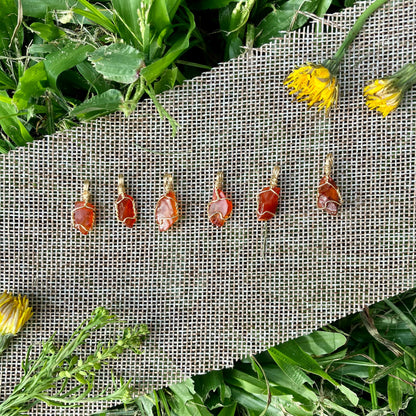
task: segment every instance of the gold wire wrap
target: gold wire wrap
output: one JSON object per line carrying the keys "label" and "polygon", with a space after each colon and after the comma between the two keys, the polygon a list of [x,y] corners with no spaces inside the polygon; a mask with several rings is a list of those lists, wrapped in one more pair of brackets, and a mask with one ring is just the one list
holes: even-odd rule
{"label": "gold wire wrap", "polygon": [[81,196],[81,200],[85,202],[86,203],[88,203],[90,199],[91,194],[89,191],[90,182],[89,180],[85,180],[84,182],[82,195]]}
{"label": "gold wire wrap", "polygon": [[224,176],[222,171],[218,171],[217,174],[215,182],[215,189],[218,189],[223,190]]}
{"label": "gold wire wrap", "polygon": [[273,169],[273,170],[270,182],[270,187],[273,188],[277,186],[277,182],[280,172],[280,168],[277,164]]}
{"label": "gold wire wrap", "polygon": [[126,189],[125,185],[124,178],[123,174],[119,174],[118,177],[118,195],[121,195],[126,193]]}
{"label": "gold wire wrap", "polygon": [[328,153],[326,157],[326,159],[324,169],[324,175],[326,176],[330,176],[332,171],[333,163],[333,155],[332,153]]}
{"label": "gold wire wrap", "polygon": [[171,174],[165,174],[163,178],[164,183],[164,187],[165,193],[167,193],[173,191],[173,178]]}

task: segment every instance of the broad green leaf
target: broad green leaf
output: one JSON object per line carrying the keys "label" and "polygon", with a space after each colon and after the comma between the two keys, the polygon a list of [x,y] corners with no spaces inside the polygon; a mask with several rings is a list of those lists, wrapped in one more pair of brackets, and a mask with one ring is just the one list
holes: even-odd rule
{"label": "broad green leaf", "polygon": [[184,381],[184,382],[170,386],[170,390],[173,392],[173,396],[170,402],[172,414],[175,414],[183,416],[211,416],[211,414],[205,406],[201,398],[196,394],[193,386],[193,382],[190,378]]}
{"label": "broad green leaf", "polygon": [[88,120],[111,113],[117,111],[122,103],[123,97],[120,91],[115,89],[111,89],[101,94],[96,95],[80,104],[71,111],[70,116],[75,117],[81,120]]}
{"label": "broad green leaf", "polygon": [[298,346],[306,353],[318,356],[326,354],[330,354],[345,344],[347,340],[345,336],[339,333],[323,331],[316,331],[308,335],[296,339]]}
{"label": "broad green leaf", "polygon": [[129,45],[118,43],[116,43],[109,46],[102,46],[89,55],[89,59],[92,63],[97,71],[106,79],[122,83],[129,84],[137,80],[139,76],[140,71],[143,66],[144,61],[144,57],[141,52]]}
{"label": "broad green leaf", "polygon": [[90,45],[79,45],[71,42],[58,50],[46,56],[44,61],[45,69],[48,78],[49,84],[53,89],[57,90],[56,84],[58,76],[65,71],[72,68],[82,62],[87,58],[88,53],[95,49]]}
{"label": "broad green leaf", "polygon": [[166,69],[183,53],[189,48],[189,40],[191,35],[195,28],[195,22],[193,14],[186,8],[185,9],[186,13],[189,19],[189,24],[187,33],[179,37],[163,57],[157,60],[143,69],[141,72],[141,74],[145,80],[149,83],[151,83],[161,76]]}
{"label": "broad green leaf", "polygon": [[173,88],[177,78],[178,70],[175,66],[175,68],[165,70],[165,71],[157,82],[155,82],[154,86],[154,90],[156,94],[160,94],[162,92]]}
{"label": "broad green leaf", "polygon": [[257,27],[257,33],[255,46],[259,46],[268,42],[275,37],[281,37],[287,30],[294,30],[304,25],[309,18],[298,13],[301,11],[306,11],[312,13],[316,10],[317,4],[315,1],[294,0],[289,0],[281,5],[278,9],[274,10],[263,19]]}
{"label": "broad green leaf", "polygon": [[48,85],[48,80],[45,68],[44,61],[41,61],[26,70],[20,79],[16,90],[13,97],[13,102],[19,110],[27,109],[29,105],[29,101],[33,98],[40,97],[45,91]]}
{"label": "broad green leaf", "polygon": [[22,0],[23,10],[24,16],[28,16],[43,19],[48,11],[59,10],[69,10],[77,4],[77,0]]}
{"label": "broad green leaf", "polygon": [[399,375],[396,370],[391,374],[396,377],[393,377],[389,375],[388,380],[387,387],[388,403],[391,410],[397,415],[402,406],[403,393],[400,379],[395,378]]}
{"label": "broad green leaf", "polygon": [[[29,133],[23,124],[19,119],[16,114],[16,110],[15,106],[9,103],[4,102],[0,100],[0,126],[4,132],[13,143],[19,146],[22,146],[29,142],[33,140]],[[6,142],[2,141],[1,147],[1,151],[5,152],[11,149],[6,147]],[[9,95],[4,91],[0,91],[0,97],[6,98]]]}
{"label": "broad green leaf", "polygon": [[47,42],[49,42],[61,37],[65,36],[65,32],[61,29],[60,29],[52,23],[47,23],[35,22],[30,25],[30,28],[44,40]]}
{"label": "broad green leaf", "polygon": [[6,74],[2,71],[0,71],[0,89],[9,89],[14,90],[16,89],[16,85],[14,81]]}
{"label": "broad green leaf", "polygon": [[224,380],[222,371],[211,371],[206,374],[202,375],[197,375],[193,377],[194,385],[195,392],[201,396],[204,401],[211,392],[220,389],[224,386]]}
{"label": "broad green leaf", "polygon": [[[145,395],[143,395],[136,398],[135,401],[136,404],[140,404],[141,409],[145,416],[153,416],[153,411],[154,405],[152,400],[149,396]],[[121,411],[120,414],[122,414]],[[123,408],[122,411],[124,410]]]}

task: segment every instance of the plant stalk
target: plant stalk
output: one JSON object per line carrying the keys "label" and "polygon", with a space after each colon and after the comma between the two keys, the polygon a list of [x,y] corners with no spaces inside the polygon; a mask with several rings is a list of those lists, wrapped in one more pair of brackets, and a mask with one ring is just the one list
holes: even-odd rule
{"label": "plant stalk", "polygon": [[390,0],[375,0],[361,15],[357,20],[353,26],[348,33],[345,39],[333,57],[333,58],[326,61],[325,65],[330,71],[333,75],[337,75],[339,68],[341,62],[343,58],[346,51],[351,44],[357,36],[369,17],[379,8]]}

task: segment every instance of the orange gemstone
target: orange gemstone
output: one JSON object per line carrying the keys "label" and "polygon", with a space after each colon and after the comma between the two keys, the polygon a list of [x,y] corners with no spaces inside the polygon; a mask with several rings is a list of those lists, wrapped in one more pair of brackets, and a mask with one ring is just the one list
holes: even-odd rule
{"label": "orange gemstone", "polygon": [[75,202],[74,210],[72,212],[72,218],[73,226],[80,231],[83,235],[87,235],[93,226],[95,217],[94,209],[95,209],[93,205],[84,201]]}
{"label": "orange gemstone", "polygon": [[278,206],[280,189],[279,187],[269,187],[262,188],[262,191],[258,194],[257,201],[258,202],[257,217],[259,221],[266,221],[272,219],[275,215]]}
{"label": "orange gemstone", "polygon": [[169,191],[159,199],[155,210],[156,222],[158,223],[160,231],[167,231],[178,219],[178,209],[176,197],[174,191]]}
{"label": "orange gemstone", "polygon": [[336,215],[340,206],[341,206],[342,202],[341,196],[338,188],[335,182],[332,178],[328,176],[324,176],[321,180],[318,189],[317,205],[319,209],[325,210],[328,214],[332,215]]}
{"label": "orange gemstone", "polygon": [[118,197],[115,203],[115,206],[117,219],[127,226],[127,227],[132,228],[136,221],[136,211],[135,202],[133,198],[129,195],[122,193]]}
{"label": "orange gemstone", "polygon": [[232,208],[232,202],[226,198],[223,191],[215,188],[213,194],[213,200],[209,203],[208,208],[208,217],[212,224],[218,227],[222,227],[225,223],[227,219],[231,216]]}

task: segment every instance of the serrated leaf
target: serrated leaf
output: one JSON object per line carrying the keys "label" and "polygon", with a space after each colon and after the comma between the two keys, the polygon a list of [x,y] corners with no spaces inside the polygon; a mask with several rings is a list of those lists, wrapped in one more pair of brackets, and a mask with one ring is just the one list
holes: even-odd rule
{"label": "serrated leaf", "polygon": [[131,46],[125,44],[118,43],[108,46],[104,46],[97,49],[89,55],[89,59],[92,63],[97,71],[106,79],[122,83],[129,84],[137,80],[144,61],[144,55],[138,50]]}
{"label": "serrated leaf", "polygon": [[120,91],[115,89],[111,89],[101,94],[96,95],[80,104],[71,111],[70,116],[76,117],[80,120],[90,120],[97,117],[112,113],[118,110],[123,101],[123,97]]}

